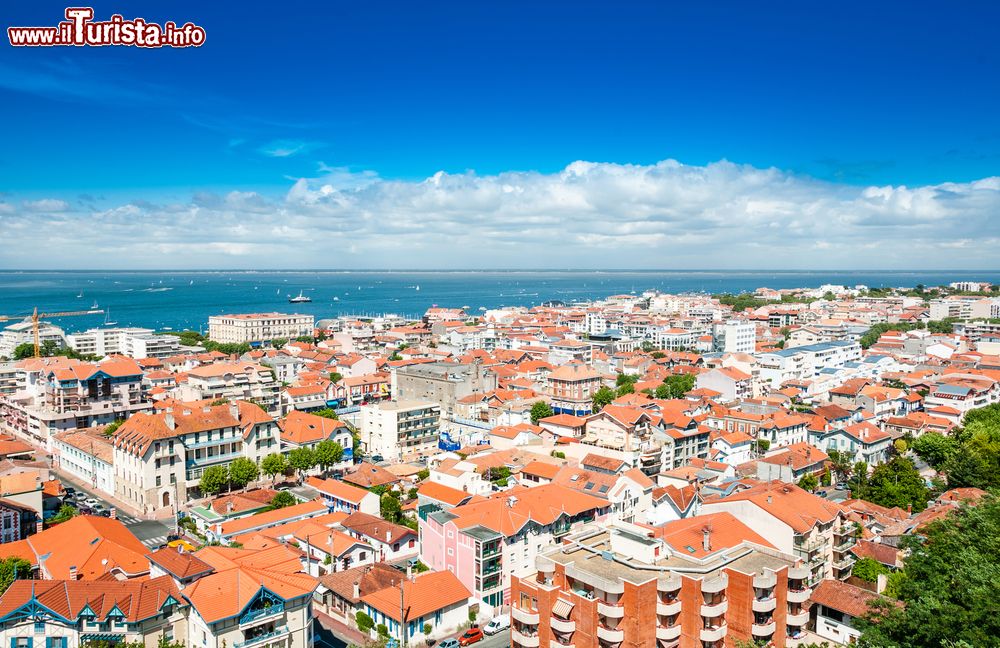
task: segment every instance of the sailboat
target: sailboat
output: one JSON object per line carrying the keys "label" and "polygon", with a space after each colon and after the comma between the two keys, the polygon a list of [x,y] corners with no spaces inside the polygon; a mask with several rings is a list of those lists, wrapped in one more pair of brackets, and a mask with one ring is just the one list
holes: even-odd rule
{"label": "sailboat", "polygon": [[91,310],[95,310],[99,309],[99,305],[97,301],[95,300],[92,305],[91,308]]}
{"label": "sailboat", "polygon": [[415,288],[416,291],[419,291],[420,290],[420,286],[418,285],[416,285]]}
{"label": "sailboat", "polygon": [[110,320],[110,309],[106,309],[105,313],[105,317],[104,326],[113,326],[118,324],[118,322]]}
{"label": "sailboat", "polygon": [[84,296],[84,294],[82,290],[81,290],[77,296],[77,298],[83,298]]}

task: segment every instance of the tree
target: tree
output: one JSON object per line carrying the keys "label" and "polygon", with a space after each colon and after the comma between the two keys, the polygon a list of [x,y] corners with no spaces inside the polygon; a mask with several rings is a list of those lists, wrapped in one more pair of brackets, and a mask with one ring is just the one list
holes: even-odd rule
{"label": "tree", "polygon": [[339,420],[339,417],[335,410],[331,408],[325,408],[310,413],[316,416],[324,418],[335,420]]}
{"label": "tree", "polygon": [[682,398],[690,391],[694,388],[696,380],[694,374],[675,374],[666,377],[662,384],[657,388],[656,393],[657,398],[666,399],[675,399]]}
{"label": "tree", "polygon": [[502,465],[489,468],[488,471],[488,477],[491,482],[501,486],[506,485],[511,475],[511,471],[509,467]]}
{"label": "tree", "polygon": [[257,480],[260,475],[260,470],[256,463],[245,457],[238,457],[231,462],[229,466],[229,479],[232,485],[238,488],[242,488],[251,482]]}
{"label": "tree", "polygon": [[798,486],[801,488],[810,492],[815,491],[818,486],[818,480],[815,475],[811,473],[808,473],[799,479]]}
{"label": "tree", "polygon": [[276,453],[272,453],[263,458],[261,462],[261,467],[262,471],[273,479],[278,475],[283,475],[286,471],[288,467],[287,461],[283,455]]}
{"label": "tree", "polygon": [[879,575],[885,574],[889,574],[891,570],[874,559],[869,557],[861,557],[854,565],[852,569],[852,575],[868,582],[875,583]]}
{"label": "tree", "polygon": [[768,452],[770,445],[770,440],[766,439],[759,438],[754,441],[756,451],[762,454]]}
{"label": "tree", "polygon": [[916,513],[925,509],[930,495],[930,491],[910,458],[898,456],[886,463],[877,466],[863,487],[855,491],[855,496],[882,506],[906,508],[910,505]]}
{"label": "tree", "polygon": [[103,434],[108,437],[112,437],[117,431],[120,427],[126,420],[122,418],[117,418],[110,424],[104,429]]}
{"label": "tree", "polygon": [[399,522],[402,517],[402,508],[398,498],[391,493],[387,492],[380,497],[380,514],[383,519],[392,522]]}
{"label": "tree", "polygon": [[533,424],[537,425],[539,420],[555,415],[551,406],[546,401],[538,401],[532,405],[530,412],[531,420]]}
{"label": "tree", "polygon": [[226,466],[216,465],[205,469],[200,480],[199,487],[202,493],[213,495],[219,493],[226,487],[229,481],[229,475]]}
{"label": "tree", "polygon": [[555,458],[564,459],[566,459],[566,454],[562,451],[557,451],[555,450],[551,452],[551,456]]}
{"label": "tree", "polygon": [[298,503],[297,499],[294,495],[287,491],[281,491],[272,498],[269,504],[270,510],[278,509],[292,506]]}
{"label": "tree", "polygon": [[429,478],[430,473],[429,469],[425,468],[420,470],[417,474],[417,478],[420,482]]}
{"label": "tree", "polygon": [[621,387],[627,384],[630,385],[634,385],[638,381],[639,377],[638,375],[630,374],[618,374],[616,378],[616,386],[620,388]]}
{"label": "tree", "polygon": [[634,384],[626,382],[616,389],[616,393],[617,397],[621,397],[629,394],[634,393]]}
{"label": "tree", "polygon": [[68,504],[62,504],[55,515],[48,521],[53,524],[63,522],[68,520],[75,516],[78,512],[76,508]]}
{"label": "tree", "polygon": [[271,346],[276,349],[280,349],[288,343],[288,339],[284,338],[276,338],[271,341]]}
{"label": "tree", "polygon": [[374,626],[374,622],[371,617],[362,611],[358,611],[355,616],[357,628],[364,633],[368,633]]}
{"label": "tree", "polygon": [[903,540],[903,548],[910,552],[903,564],[903,576],[892,579],[902,606],[893,605],[890,601],[879,601],[868,615],[856,622],[863,633],[859,645],[900,648],[929,648],[943,646],[995,647],[1000,645],[1000,616],[994,603],[1000,600],[1000,581],[998,577],[997,556],[1000,551],[1000,498],[990,493],[974,506],[960,506],[946,516],[930,521],[915,534]]}
{"label": "tree", "polygon": [[835,475],[839,475],[841,478],[846,479],[850,477],[853,471],[852,467],[851,458],[848,453],[832,449],[827,451],[830,459],[832,469]]}
{"label": "tree", "polygon": [[915,454],[936,470],[940,469],[956,451],[958,444],[955,439],[934,431],[929,431],[913,440],[912,449]]}
{"label": "tree", "polygon": [[592,396],[592,401],[593,409],[595,412],[599,411],[616,399],[616,392],[606,386],[602,386],[596,390]]}
{"label": "tree", "polygon": [[32,343],[23,343],[16,346],[13,352],[12,359],[16,361],[34,357],[34,347]]}
{"label": "tree", "polygon": [[316,464],[315,454],[309,447],[300,447],[289,452],[288,457],[288,462],[290,466],[298,472],[300,477],[305,472],[313,468]]}
{"label": "tree", "polygon": [[330,372],[328,376],[330,381],[335,384],[339,382],[343,377],[339,372]]}
{"label": "tree", "polygon": [[326,471],[332,466],[338,464],[342,460],[344,452],[344,448],[337,442],[330,439],[325,439],[316,445],[314,451],[314,456],[315,462],[322,470]]}
{"label": "tree", "polygon": [[20,557],[13,556],[0,560],[0,594],[6,591],[13,581],[17,579],[25,579],[30,578],[32,569],[32,564],[28,561]]}

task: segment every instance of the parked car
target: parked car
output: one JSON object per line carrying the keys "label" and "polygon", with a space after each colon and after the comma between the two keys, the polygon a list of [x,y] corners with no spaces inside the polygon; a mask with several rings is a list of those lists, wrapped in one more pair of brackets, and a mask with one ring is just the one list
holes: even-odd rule
{"label": "parked car", "polygon": [[838,482],[835,486],[837,490],[848,490],[849,486],[847,482],[846,482],[840,481],[842,482]]}
{"label": "parked car", "polygon": [[467,646],[481,641],[485,638],[482,630],[478,628],[470,628],[458,640],[460,646]]}
{"label": "parked car", "polygon": [[510,628],[510,619],[509,615],[500,615],[495,617],[482,628],[483,632],[487,635],[493,635],[508,629]]}
{"label": "parked car", "polygon": [[83,504],[89,507],[95,507],[101,504],[99,499],[91,497],[87,497],[83,502]]}
{"label": "parked car", "polygon": [[438,648],[459,648],[460,645],[458,640],[453,638],[449,638],[442,640],[438,646]]}

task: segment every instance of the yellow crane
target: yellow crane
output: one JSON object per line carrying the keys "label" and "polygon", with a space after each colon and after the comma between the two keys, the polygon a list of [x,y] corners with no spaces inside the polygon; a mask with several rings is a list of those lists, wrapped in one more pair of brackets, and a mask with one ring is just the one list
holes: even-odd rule
{"label": "yellow crane", "polygon": [[[41,318],[52,317],[62,317],[101,314],[105,313],[103,309],[95,309],[76,311],[68,311],[45,313],[39,313],[36,306],[30,318],[32,323],[32,327],[34,348],[34,357],[40,357],[40,345],[39,322]],[[0,322],[3,322],[23,318],[18,316],[8,316],[0,315]]]}

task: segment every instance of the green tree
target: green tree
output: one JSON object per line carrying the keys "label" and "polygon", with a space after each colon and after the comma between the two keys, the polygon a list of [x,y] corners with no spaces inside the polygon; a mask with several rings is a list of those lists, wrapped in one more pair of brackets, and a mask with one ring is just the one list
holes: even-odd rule
{"label": "green tree", "polygon": [[300,477],[305,472],[313,468],[316,464],[315,454],[309,447],[300,447],[290,451],[288,455],[288,462],[291,467],[297,471]]}
{"label": "green tree", "polygon": [[232,485],[237,488],[243,488],[249,483],[258,479],[260,475],[260,470],[256,463],[245,457],[238,457],[231,462],[229,466],[229,478]]}
{"label": "green tree", "polygon": [[592,401],[593,409],[595,412],[599,411],[616,399],[616,392],[608,387],[606,386],[601,386],[592,394]]}
{"label": "green tree", "polygon": [[330,439],[325,439],[316,445],[314,451],[314,458],[315,462],[322,470],[326,471],[332,466],[337,464],[342,460],[344,452],[344,448],[337,442]]}
{"label": "green tree", "polygon": [[754,443],[756,451],[762,454],[768,452],[770,445],[770,440],[760,438],[756,439]]}
{"label": "green tree", "polygon": [[54,524],[66,521],[75,516],[78,512],[76,508],[68,504],[62,504],[58,510],[56,515],[51,518],[49,522]]}
{"label": "green tree", "polygon": [[261,467],[262,471],[273,479],[278,475],[283,475],[287,470],[288,466],[287,461],[283,455],[277,453],[273,453],[264,457],[261,463]]}
{"label": "green tree", "polygon": [[420,482],[429,478],[430,472],[427,468],[421,470],[417,473],[417,477]]}
{"label": "green tree", "polygon": [[112,437],[117,431],[120,427],[126,420],[122,418],[117,418],[110,424],[104,429],[103,434],[108,437]]}
{"label": "green tree", "polygon": [[532,405],[530,412],[531,420],[533,424],[537,425],[539,420],[555,415],[551,406],[546,401],[538,401]]}
{"label": "green tree", "polygon": [[276,338],[271,341],[271,346],[276,349],[280,349],[288,343],[288,339],[284,338]]}
{"label": "green tree", "polygon": [[229,475],[226,466],[216,465],[205,469],[202,475],[199,483],[199,487],[202,493],[213,495],[219,493],[226,487],[229,482]]}
{"label": "green tree", "polygon": [[906,508],[911,505],[914,511],[919,512],[925,509],[931,493],[911,460],[906,457],[897,456],[888,462],[875,468],[864,487],[855,492],[855,496],[882,506]]}
{"label": "green tree", "polygon": [[841,478],[846,479],[850,477],[853,471],[850,453],[832,449],[827,451],[830,459],[830,464],[834,474]]}
{"label": "green tree", "polygon": [[511,475],[511,471],[509,467],[502,465],[489,468],[488,471],[488,477],[491,482],[501,486],[506,485]]}
{"label": "green tree", "polygon": [[810,492],[815,491],[819,484],[816,476],[810,472],[801,477],[798,483],[799,487]]}
{"label": "green tree", "polygon": [[616,389],[616,393],[617,397],[624,396],[628,394],[634,393],[634,384],[626,382]]}
{"label": "green tree", "polygon": [[330,381],[335,384],[342,380],[343,376],[338,372],[330,372],[328,376]]}
{"label": "green tree", "polygon": [[291,492],[286,491],[279,492],[271,499],[269,509],[272,510],[292,506],[298,503],[297,499]]}
{"label": "green tree", "polygon": [[399,499],[388,492],[381,496],[380,501],[380,514],[382,518],[388,521],[398,523],[402,518],[402,508]]}
{"label": "green tree", "polygon": [[34,347],[32,343],[23,343],[16,346],[13,352],[12,360],[21,360],[33,357],[34,355]]}
{"label": "green tree", "polygon": [[664,399],[675,399],[682,398],[695,387],[696,377],[692,374],[674,374],[667,377],[660,386],[658,386],[655,392],[657,398]]}
{"label": "green tree", "polygon": [[325,418],[335,420],[339,420],[339,417],[335,410],[331,408],[326,408],[311,412],[313,415]]}
{"label": "green tree", "polygon": [[368,633],[374,626],[374,622],[372,618],[363,611],[358,611],[355,616],[357,628],[364,633]]}
{"label": "green tree", "polygon": [[903,564],[903,576],[893,580],[903,606],[897,606],[888,601],[877,602],[869,615],[855,622],[862,631],[860,646],[904,648],[935,648],[943,646],[1000,647],[1000,618],[995,603],[1000,600],[1000,574],[997,557],[1000,553],[1000,501],[995,494],[989,494],[975,506],[961,506],[946,516],[929,522],[917,533],[903,540],[903,548],[910,552]]}
{"label": "green tree", "polygon": [[26,579],[31,576],[32,564],[28,561],[22,558],[13,556],[0,560],[0,594],[6,591],[13,581],[17,579]]}
{"label": "green tree", "polygon": [[958,446],[957,441],[953,438],[931,430],[913,440],[912,449],[915,454],[935,469],[940,469],[955,452]]}
{"label": "green tree", "polygon": [[854,565],[852,569],[852,575],[868,582],[875,583],[879,575],[885,574],[889,574],[891,570],[872,558],[868,557],[861,557]]}

